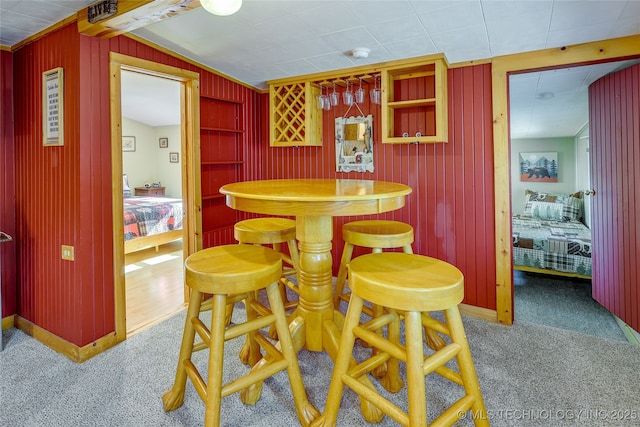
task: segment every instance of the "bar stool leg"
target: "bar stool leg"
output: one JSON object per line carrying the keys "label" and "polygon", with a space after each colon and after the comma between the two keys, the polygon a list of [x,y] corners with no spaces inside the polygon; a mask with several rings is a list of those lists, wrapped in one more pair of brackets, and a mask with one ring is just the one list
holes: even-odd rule
{"label": "bar stool leg", "polygon": [[488,416],[474,365],[458,306],[454,306],[445,310],[445,318],[451,334],[451,341],[460,344],[461,349],[456,358],[460,374],[463,380],[466,393],[474,397],[474,402],[472,406],[472,414],[476,426],[489,426]]}
{"label": "bar stool leg", "polygon": [[351,292],[351,297],[347,311],[338,351],[336,358],[328,394],[327,402],[323,414],[317,423],[312,424],[316,427],[325,426],[335,426],[345,386],[342,377],[348,371],[351,361],[355,338],[353,330],[359,323],[363,305],[363,299]]}
{"label": "bar stool leg", "polygon": [[[243,364],[250,366],[254,366],[262,357],[259,345],[255,339],[256,330],[248,332],[244,343],[239,353],[239,358]],[[247,322],[251,321],[257,318],[258,316],[252,304],[252,303],[256,298],[256,292],[249,292],[243,301],[245,306]],[[227,303],[227,311],[229,305]]]}
{"label": "bar stool leg", "polygon": [[[425,324],[424,325],[424,330],[426,338],[427,345],[432,349],[436,351],[444,347],[446,344],[445,340],[432,329]],[[424,312],[423,315],[428,319],[432,318],[431,317],[429,312]]]}
{"label": "bar stool leg", "polygon": [[184,364],[186,360],[190,360],[193,350],[195,335],[195,331],[191,319],[198,317],[202,301],[202,293],[196,290],[192,290],[187,312],[178,362],[174,384],[162,397],[165,411],[170,411],[178,408],[183,405],[187,375]]}
{"label": "bar stool leg", "polygon": [[317,410],[308,400],[300,372],[297,355],[293,345],[282,299],[280,297],[279,286],[275,283],[266,288],[271,310],[276,316],[275,326],[279,337],[279,345],[285,359],[289,361],[287,371],[294,400],[299,420],[306,421],[305,425],[309,425],[313,420],[318,418],[320,414]]}
{"label": "bar stool leg", "polygon": [[345,242],[342,254],[339,270],[336,281],[334,292],[333,302],[335,310],[339,310],[341,302],[341,296],[343,295],[345,283],[347,275],[347,267],[346,267],[352,256],[354,247],[352,244]]}
{"label": "bar stool leg", "polygon": [[224,356],[224,346],[225,318],[227,302],[226,295],[214,295],[213,299],[211,329],[211,340],[209,348],[208,375],[206,391],[206,396],[205,419],[204,425],[211,426],[218,426],[220,423],[220,410],[222,395],[222,376]]}
{"label": "bar stool leg", "polygon": [[[388,391],[392,393],[398,393],[404,386],[404,382],[399,375],[399,359],[392,357],[387,362],[380,365],[380,367],[385,367],[385,373],[380,379],[380,384]],[[388,312],[395,317],[388,326],[388,341],[397,346],[400,346],[400,318],[398,314],[395,310],[391,309]],[[373,375],[377,368],[371,371],[372,375]]]}
{"label": "bar stool leg", "polygon": [[405,325],[407,360],[406,367],[407,371],[409,426],[426,426],[427,422],[426,415],[427,411],[425,390],[424,373],[423,367],[424,365],[423,344],[421,312],[410,311],[405,313]]}

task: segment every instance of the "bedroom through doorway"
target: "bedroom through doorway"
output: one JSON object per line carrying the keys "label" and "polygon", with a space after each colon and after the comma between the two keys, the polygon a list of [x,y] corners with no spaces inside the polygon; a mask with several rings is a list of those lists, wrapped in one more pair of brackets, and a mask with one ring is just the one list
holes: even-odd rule
{"label": "bedroom through doorway", "polygon": [[[509,76],[510,110],[511,186],[514,280],[514,321],[524,321],[624,341],[625,337],[612,314],[591,297],[591,211],[588,109],[588,85],[619,66],[613,63],[532,72]],[[559,117],[551,103],[560,103],[564,109],[572,110],[571,119],[576,124],[572,129],[565,126],[569,120]]]}
{"label": "bedroom through doorway", "polygon": [[[128,337],[143,329],[160,321],[182,309],[185,303],[183,272],[183,251],[182,232],[184,216],[183,211],[183,182],[181,127],[180,82],[130,71],[123,70],[121,76],[121,99],[123,147],[122,155],[124,223],[126,320],[126,332]],[[124,146],[125,139],[133,146]]]}

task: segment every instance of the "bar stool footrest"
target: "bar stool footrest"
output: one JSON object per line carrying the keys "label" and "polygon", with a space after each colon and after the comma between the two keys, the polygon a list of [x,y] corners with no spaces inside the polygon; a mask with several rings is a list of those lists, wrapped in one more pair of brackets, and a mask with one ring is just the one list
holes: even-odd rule
{"label": "bar stool footrest", "polygon": [[450,426],[454,424],[459,419],[461,414],[471,409],[476,400],[474,396],[469,395],[465,395],[449,407],[434,420],[430,425],[432,427],[446,426]]}
{"label": "bar stool footrest", "polygon": [[347,375],[343,375],[342,378],[343,383],[349,387],[361,397],[365,399],[381,410],[384,413],[403,425],[409,425],[409,418],[407,413],[394,404],[366,386],[359,381]]}

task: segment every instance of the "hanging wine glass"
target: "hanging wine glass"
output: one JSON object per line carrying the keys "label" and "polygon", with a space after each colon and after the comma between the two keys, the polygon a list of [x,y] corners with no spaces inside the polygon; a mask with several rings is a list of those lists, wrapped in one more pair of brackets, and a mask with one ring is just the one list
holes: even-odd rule
{"label": "hanging wine glass", "polygon": [[331,102],[329,94],[328,93],[329,89],[328,87],[326,88],[327,94],[324,95],[323,100],[323,108],[326,112],[327,111],[331,110]]}
{"label": "hanging wine glass", "polygon": [[374,88],[370,90],[370,99],[372,103],[376,104],[380,104],[381,100],[381,92],[379,87],[378,86],[378,78],[374,76]]}
{"label": "hanging wine glass", "polygon": [[357,90],[355,92],[355,102],[360,104],[364,102],[365,92],[365,91],[362,87],[362,79],[360,76],[359,81],[359,86]]}
{"label": "hanging wine glass", "polygon": [[332,106],[337,106],[339,103],[339,94],[340,93],[336,92],[335,85],[335,80],[333,83],[333,91],[330,95],[330,102]]}
{"label": "hanging wine glass", "polygon": [[352,90],[351,89],[351,84],[348,80],[347,83],[347,87],[345,91],[343,93],[343,103],[347,106],[351,106],[353,103],[354,99],[354,95]]}
{"label": "hanging wine glass", "polygon": [[323,86],[321,83],[320,88],[321,90],[319,95],[317,96],[318,108],[320,109],[324,109],[325,97],[325,96],[323,93]]}

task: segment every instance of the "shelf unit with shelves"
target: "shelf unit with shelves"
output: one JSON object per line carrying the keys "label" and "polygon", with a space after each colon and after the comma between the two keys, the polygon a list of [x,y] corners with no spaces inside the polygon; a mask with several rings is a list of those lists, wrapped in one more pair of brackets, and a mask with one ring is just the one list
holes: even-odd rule
{"label": "shelf unit with shelves", "polygon": [[447,91],[447,65],[445,59],[441,57],[425,62],[400,64],[395,66],[382,69],[382,143],[430,143],[447,142],[448,138]]}
{"label": "shelf unit with shelves", "polygon": [[244,126],[242,103],[218,98],[200,95],[200,162],[201,184],[202,214],[202,223],[204,242],[210,240],[207,235],[235,224],[237,212],[226,206],[225,197],[217,191],[223,185],[242,180]]}

